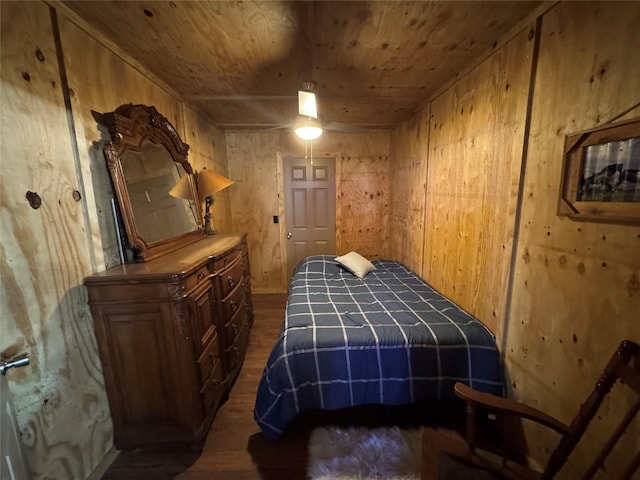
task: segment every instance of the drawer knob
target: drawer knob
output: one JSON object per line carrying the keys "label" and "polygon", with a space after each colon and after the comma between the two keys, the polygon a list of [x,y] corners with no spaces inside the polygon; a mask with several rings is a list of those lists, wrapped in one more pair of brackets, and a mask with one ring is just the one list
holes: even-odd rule
{"label": "drawer knob", "polygon": [[226,257],[223,262],[224,267],[225,266],[229,264],[230,260],[228,257]]}
{"label": "drawer knob", "polygon": [[233,287],[235,286],[235,282],[233,278],[234,277],[228,276],[227,281],[229,287]]}
{"label": "drawer knob", "polygon": [[233,313],[234,312],[236,311],[238,307],[237,303],[233,300],[232,299],[229,303],[230,307]]}
{"label": "drawer knob", "polygon": [[234,333],[234,336],[237,336],[240,330],[238,326],[235,323],[231,326]]}
{"label": "drawer knob", "polygon": [[202,280],[205,276],[207,274],[203,271],[202,271],[198,273],[197,278],[198,280]]}
{"label": "drawer knob", "polygon": [[219,357],[219,355],[218,354],[214,352],[210,352],[209,355],[210,361],[211,359],[212,365]]}

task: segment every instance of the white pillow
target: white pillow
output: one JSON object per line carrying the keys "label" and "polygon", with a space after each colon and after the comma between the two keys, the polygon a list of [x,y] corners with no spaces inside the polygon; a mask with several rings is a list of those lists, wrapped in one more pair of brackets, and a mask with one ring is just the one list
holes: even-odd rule
{"label": "white pillow", "polygon": [[374,265],[361,255],[354,251],[352,251],[347,254],[335,258],[336,261],[352,273],[360,278],[364,278],[365,275],[371,271],[376,269]]}

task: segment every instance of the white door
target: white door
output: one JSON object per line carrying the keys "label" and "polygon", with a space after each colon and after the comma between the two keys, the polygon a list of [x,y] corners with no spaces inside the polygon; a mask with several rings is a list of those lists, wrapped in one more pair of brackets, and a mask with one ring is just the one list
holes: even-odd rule
{"label": "white door", "polygon": [[331,158],[314,159],[312,164],[309,159],[284,159],[283,163],[284,179],[286,231],[287,235],[287,283],[291,276],[297,263],[307,256],[321,254],[336,255],[336,209],[335,186],[335,159]]}

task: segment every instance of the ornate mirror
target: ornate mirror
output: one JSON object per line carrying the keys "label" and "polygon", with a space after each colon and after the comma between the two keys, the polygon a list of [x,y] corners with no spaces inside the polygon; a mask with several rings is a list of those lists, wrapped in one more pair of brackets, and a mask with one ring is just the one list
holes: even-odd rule
{"label": "ornate mirror", "polygon": [[119,107],[113,112],[105,113],[91,112],[97,122],[108,128],[111,138],[104,148],[105,156],[122,216],[127,235],[128,245],[134,253],[135,260],[143,262],[198,240],[203,235],[199,202],[170,195],[169,191],[183,178],[192,195],[185,195],[193,199],[197,199],[191,166],[187,159],[188,145],[182,141],[169,121],[152,106],[127,104]]}

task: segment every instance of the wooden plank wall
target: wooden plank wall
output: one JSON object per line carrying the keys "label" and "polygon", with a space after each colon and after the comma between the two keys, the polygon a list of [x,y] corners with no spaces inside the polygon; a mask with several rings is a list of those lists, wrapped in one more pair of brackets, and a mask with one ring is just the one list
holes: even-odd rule
{"label": "wooden plank wall", "polygon": [[[82,278],[114,261],[108,183],[100,152],[100,134],[89,110],[109,111],[127,102],[154,104],[176,127],[191,149],[195,166],[224,172],[237,183],[215,198],[214,221],[217,228],[249,231],[253,284],[258,292],[284,291],[287,285],[280,266],[282,237],[271,219],[282,207],[277,177],[277,155],[303,156],[303,145],[289,134],[221,133],[164,87],[99,38],[58,15],[65,64],[71,90],[74,135],[69,134],[48,6],[38,2],[0,2],[2,23],[2,170],[13,175],[2,187],[2,334],[0,351],[30,353],[32,366],[11,373],[10,384],[33,478],[86,478],[111,446],[111,426]],[[555,216],[563,137],[567,133],[606,122],[631,108],[627,116],[639,116],[640,46],[635,26],[640,23],[640,3],[569,3],[558,5],[543,17],[541,37],[514,282],[503,350],[514,395],[568,421],[622,337],[638,340],[640,230],[636,227],[575,222]],[[531,43],[526,30],[440,97],[392,135],[393,151],[387,135],[326,134],[316,145],[316,155],[337,155],[340,165],[338,252],[355,249],[370,257],[396,255],[413,268],[422,263],[424,276],[444,286],[457,300],[501,333],[500,309],[506,300],[505,268],[510,249],[509,221],[515,217],[516,163],[512,159],[524,130],[521,99],[531,60]],[[533,457],[541,459],[551,440],[537,431],[528,433]],[[609,425],[624,399],[609,405],[593,427],[599,433]],[[581,446],[573,463],[577,469],[593,451],[592,443]],[[476,192],[475,200],[444,203],[446,195]],[[24,197],[28,189],[43,198],[39,209],[32,209]],[[419,214],[425,177],[427,214],[423,228]],[[491,222],[477,222],[461,207],[467,206]],[[445,190],[452,182],[460,177],[465,190]],[[468,279],[459,275],[459,262],[470,264]],[[440,145],[425,161],[426,145]],[[497,276],[479,266],[482,257]],[[426,118],[430,118],[431,140],[425,133]],[[81,193],[82,201],[73,200],[74,189]],[[409,189],[402,180],[411,177]]]}
{"label": "wooden plank wall", "polygon": [[[2,300],[0,349],[6,354],[29,353],[31,365],[7,374],[29,467],[35,478],[86,478],[88,466],[99,461],[106,452],[110,427],[109,412],[92,329],[85,327],[91,320],[82,279],[92,268],[82,202],[73,200],[73,192],[79,189],[64,105],[48,8],[45,4],[28,2],[20,4],[1,2],[2,82],[1,94],[2,112],[2,242]],[[41,205],[35,210],[25,198],[28,190],[41,197]]]}
{"label": "wooden plank wall", "polygon": [[[180,123],[185,127],[183,140],[190,145],[189,154],[189,160],[195,172],[199,172],[206,168],[229,178],[226,153],[226,142],[224,133],[215,127],[203,116],[188,106],[183,106],[183,119]],[[231,232],[230,192],[229,188],[217,193],[213,196],[214,202],[211,208],[211,227],[221,232]],[[204,213],[206,205],[202,204],[200,210]]]}
{"label": "wooden plank wall", "polygon": [[431,103],[431,109],[423,269],[423,277],[443,294],[480,319],[495,333],[500,328],[504,313],[522,153],[525,121],[534,38],[533,25],[528,25],[516,37]]}
{"label": "wooden plank wall", "polygon": [[[640,229],[636,226],[571,221],[556,215],[564,135],[611,121],[640,116],[640,36],[636,35],[640,17],[640,3],[568,2],[555,5],[541,17],[539,60],[535,64],[530,131],[526,133],[525,112],[533,49],[528,27],[431,102],[429,149],[427,158],[426,213],[424,236],[418,228],[407,234],[420,237],[425,247],[423,276],[495,331],[504,357],[509,394],[569,423],[621,340],[627,338],[640,342],[639,314],[640,310]],[[563,478],[577,478],[614,424],[631,398],[614,392],[566,467]],[[415,117],[392,134],[391,163],[405,166],[411,161],[419,161],[420,145],[410,148],[420,134]],[[391,253],[401,259],[407,195],[401,191],[404,173],[394,173],[392,182]],[[525,430],[533,462],[543,463],[558,437],[533,428]],[[640,422],[635,422],[626,436],[632,444],[616,452],[603,478],[613,478],[640,438]],[[516,225],[519,170],[525,161],[520,221]],[[509,264],[515,232],[516,262],[511,273]],[[523,156],[523,141],[528,145]]]}
{"label": "wooden plank wall", "polygon": [[[2,300],[0,318],[0,350],[6,356],[27,351],[31,365],[7,374],[29,467],[34,479],[55,478],[87,479],[112,447],[112,427],[85,289],[82,285],[83,277],[118,261],[110,205],[111,185],[100,147],[107,136],[100,131],[89,111],[111,111],[123,103],[142,103],[153,105],[172,122],[183,139],[191,145],[190,154],[196,169],[208,168],[226,172],[224,135],[162,85],[143,72],[131,61],[85,27],[80,28],[58,11],[58,21],[52,23],[49,6],[41,2],[1,2],[1,98],[2,220],[0,248],[2,252]],[[68,122],[54,40],[54,24],[58,25],[70,90],[71,122]],[[222,199],[213,210],[219,225],[230,226],[228,202]],[[27,190],[37,193],[42,201],[38,210],[31,207],[25,197]]]}
{"label": "wooden plank wall", "polygon": [[91,223],[93,236],[97,251],[101,251],[104,258],[98,257],[98,264],[107,267],[120,263],[111,205],[111,199],[115,197],[102,151],[103,145],[111,139],[105,128],[98,126],[90,110],[102,113],[112,111],[122,104],[131,103],[153,105],[171,122],[185,141],[181,108],[173,96],[160,86],[155,84],[115,53],[106,49],[99,39],[89,36],[86,31],[59,14],[58,19],[63,53],[71,96],[71,103],[81,157],[89,156],[90,163],[81,162],[87,188],[94,190],[87,207],[99,223]]}
{"label": "wooden plank wall", "polygon": [[[290,133],[263,133],[236,131],[228,131],[226,136],[229,176],[238,183],[229,188],[231,201],[231,214],[234,230],[248,232],[253,292],[261,293],[286,292],[288,283],[281,265],[283,261],[282,246],[286,240],[281,233],[280,224],[273,224],[273,215],[282,214],[282,193],[278,180],[277,157],[305,157],[305,149],[302,141]],[[314,157],[336,157],[337,195],[338,199],[336,224],[337,234],[337,248],[339,255],[354,249],[370,259],[387,255],[387,230],[389,211],[389,135],[376,133],[367,134],[326,133],[314,142]]]}
{"label": "wooden plank wall", "polygon": [[390,145],[393,156],[390,162],[391,190],[393,192],[391,200],[391,216],[390,223],[394,227],[389,229],[389,257],[400,262],[422,276],[424,240],[424,227],[427,172],[427,161],[429,137],[429,107],[427,106],[391,134]]}
{"label": "wooden plank wall", "polygon": [[[520,237],[518,244],[512,305],[505,349],[507,368],[515,395],[568,422],[588,393],[621,340],[628,337],[640,343],[640,227],[572,221],[556,215],[564,136],[573,132],[604,124],[627,112],[622,118],[640,117],[640,37],[636,28],[640,23],[640,3],[569,3],[558,5],[543,17],[525,179]],[[611,431],[628,397],[613,396],[614,402],[606,405],[589,430],[593,435],[580,445],[570,464],[582,472],[595,451],[594,437],[604,439],[605,431]],[[530,436],[533,458],[542,458],[554,440],[540,431],[531,431]],[[607,467],[609,478],[617,478],[616,471],[623,463],[619,461],[632,451],[620,450]],[[640,439],[640,422],[636,422],[627,439]]]}

